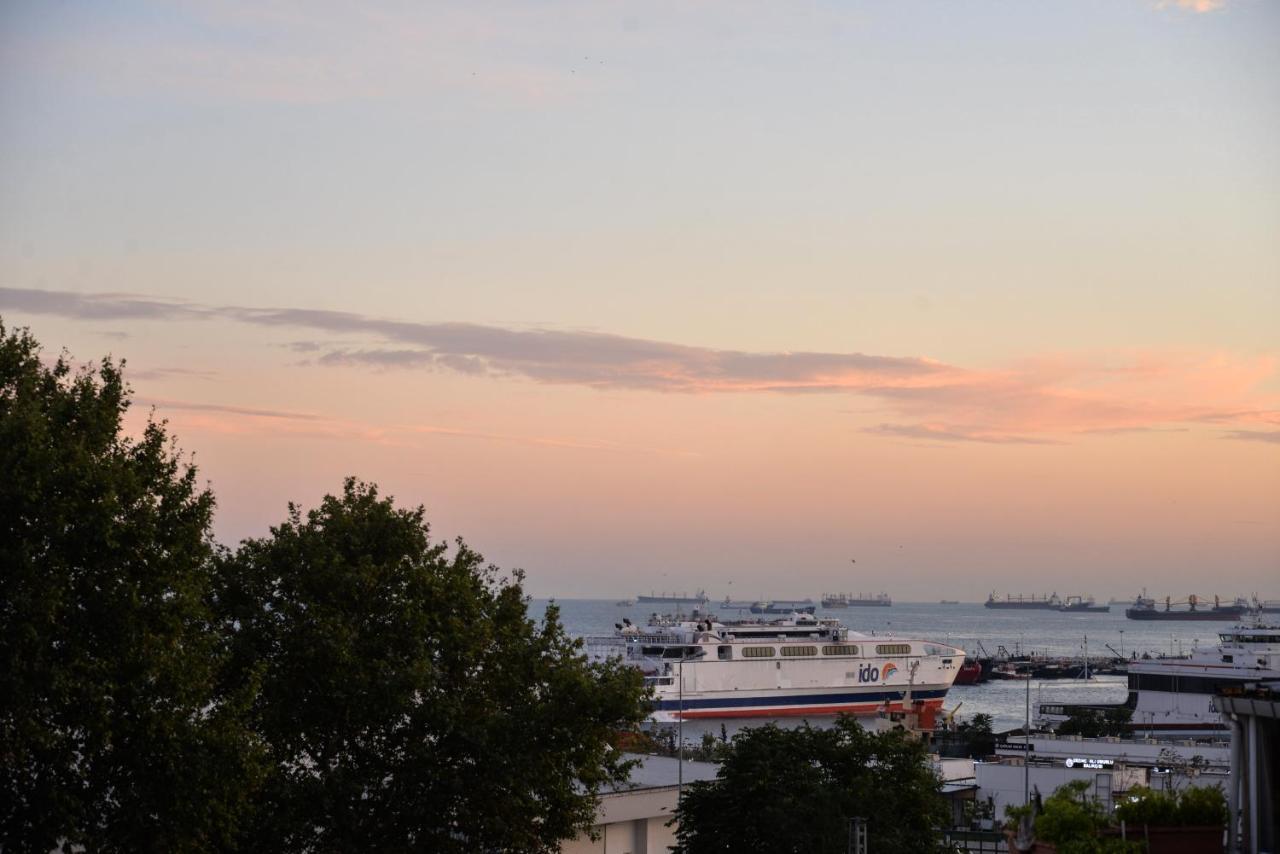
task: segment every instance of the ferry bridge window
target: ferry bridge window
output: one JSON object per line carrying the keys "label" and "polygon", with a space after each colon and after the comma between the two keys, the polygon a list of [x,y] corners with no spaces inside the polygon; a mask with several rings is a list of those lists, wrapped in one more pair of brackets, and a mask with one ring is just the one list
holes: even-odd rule
{"label": "ferry bridge window", "polygon": [[858,655],[858,647],[855,645],[827,645],[823,647],[823,655],[832,656],[854,656]]}
{"label": "ferry bridge window", "polygon": [[815,656],[817,653],[817,648],[814,646],[782,646],[781,653],[784,657]]}
{"label": "ferry bridge window", "polygon": [[1157,692],[1177,692],[1191,694],[1214,694],[1221,685],[1231,684],[1232,680],[1226,680],[1209,677],[1189,676],[1175,676],[1143,673],[1145,674],[1129,674],[1129,690],[1141,690]]}
{"label": "ferry bridge window", "polygon": [[912,647],[908,644],[880,644],[876,646],[876,655],[883,655],[900,656],[909,655]]}
{"label": "ferry bridge window", "polygon": [[759,647],[743,647],[742,652],[743,658],[762,658],[773,657],[775,653],[774,647],[757,646]]}
{"label": "ferry bridge window", "polygon": [[1280,637],[1264,635],[1226,634],[1222,634],[1220,637],[1223,643],[1228,645],[1249,644],[1275,644],[1280,642]]}

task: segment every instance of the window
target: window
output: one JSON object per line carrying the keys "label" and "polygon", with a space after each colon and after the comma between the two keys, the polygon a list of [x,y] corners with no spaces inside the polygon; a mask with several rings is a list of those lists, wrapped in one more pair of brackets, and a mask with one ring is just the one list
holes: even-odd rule
{"label": "window", "polygon": [[887,656],[902,656],[911,654],[911,648],[910,644],[880,644],[876,646],[876,655]]}
{"label": "window", "polygon": [[783,646],[780,653],[785,657],[815,656],[818,649],[814,646]]}
{"label": "window", "polygon": [[718,659],[724,661],[732,659],[732,647],[727,645],[722,645],[718,647]]}
{"label": "window", "polygon": [[858,647],[855,645],[842,644],[840,645],[827,645],[823,647],[823,655],[832,656],[858,656]]}
{"label": "window", "polygon": [[744,658],[764,658],[773,657],[775,653],[774,647],[756,646],[758,647],[743,647],[742,654]]}

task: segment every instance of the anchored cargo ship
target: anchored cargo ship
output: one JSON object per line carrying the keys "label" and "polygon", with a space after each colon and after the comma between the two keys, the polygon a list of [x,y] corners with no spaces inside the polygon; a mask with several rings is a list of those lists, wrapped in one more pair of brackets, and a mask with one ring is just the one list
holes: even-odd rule
{"label": "anchored cargo ship", "polygon": [[923,639],[863,635],[846,629],[836,620],[797,615],[779,620],[722,622],[709,618],[699,621],[657,621],[643,629],[624,621],[614,636],[587,641],[594,654],[615,655],[642,670],[654,696],[650,720],[661,723],[687,718],[748,718],[848,713],[865,716],[917,706],[935,713],[964,663],[963,649]]}
{"label": "anchored cargo ship", "polygon": [[636,602],[644,604],[656,604],[682,606],[687,605],[704,606],[709,600],[704,590],[699,589],[694,596],[690,596],[686,593],[680,593],[652,592],[647,595],[641,594],[636,597]]}
{"label": "anchored cargo ship", "polygon": [[751,613],[761,615],[788,615],[798,613],[813,614],[817,607],[812,599],[807,598],[802,600],[782,600],[760,601],[753,603],[749,609]]}
{"label": "anchored cargo ship", "polygon": [[1135,620],[1222,621],[1237,621],[1249,611],[1248,601],[1238,597],[1232,604],[1224,605],[1215,595],[1212,607],[1205,607],[1201,600],[1194,594],[1184,601],[1173,601],[1170,597],[1166,597],[1162,608],[1157,607],[1155,599],[1139,596],[1125,611],[1126,617]]}
{"label": "anchored cargo ship", "polygon": [[1010,594],[999,600],[993,591],[985,603],[985,607],[995,609],[1029,609],[1058,610],[1062,603],[1056,592],[1048,596],[1037,596],[1033,594],[1028,596]]}
{"label": "anchored cargo ship", "polygon": [[888,607],[892,605],[892,600],[887,593],[882,592],[874,595],[865,595],[861,593],[855,595],[851,593],[836,593],[824,594],[821,599],[822,608],[873,607]]}

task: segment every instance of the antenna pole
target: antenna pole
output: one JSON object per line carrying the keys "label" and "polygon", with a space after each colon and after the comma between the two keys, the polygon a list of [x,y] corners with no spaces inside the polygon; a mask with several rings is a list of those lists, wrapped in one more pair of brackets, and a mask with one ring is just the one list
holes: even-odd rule
{"label": "antenna pole", "polygon": [[1029,804],[1029,772],[1030,750],[1030,688],[1031,678],[1026,679],[1024,738],[1025,747],[1024,754],[1024,806]]}

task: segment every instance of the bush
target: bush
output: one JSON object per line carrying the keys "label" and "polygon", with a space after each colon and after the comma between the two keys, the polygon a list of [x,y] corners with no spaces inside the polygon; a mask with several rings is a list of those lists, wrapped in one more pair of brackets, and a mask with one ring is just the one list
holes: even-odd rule
{"label": "bush", "polygon": [[1115,812],[1116,819],[1129,825],[1168,826],[1190,826],[1225,825],[1229,818],[1225,797],[1219,787],[1215,786],[1191,787],[1185,790],[1162,792],[1143,787],[1131,791],[1125,801],[1118,806]]}

